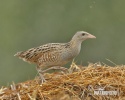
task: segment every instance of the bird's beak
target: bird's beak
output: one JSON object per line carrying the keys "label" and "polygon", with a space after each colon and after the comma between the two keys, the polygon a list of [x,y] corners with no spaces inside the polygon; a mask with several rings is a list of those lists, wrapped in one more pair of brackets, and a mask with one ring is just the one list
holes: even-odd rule
{"label": "bird's beak", "polygon": [[88,38],[96,38],[94,35],[90,34],[88,34]]}

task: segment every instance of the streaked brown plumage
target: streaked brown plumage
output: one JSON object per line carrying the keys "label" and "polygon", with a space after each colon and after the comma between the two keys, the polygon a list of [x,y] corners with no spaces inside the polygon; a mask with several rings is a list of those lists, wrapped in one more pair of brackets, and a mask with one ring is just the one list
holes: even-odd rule
{"label": "streaked brown plumage", "polygon": [[32,48],[26,51],[22,52],[18,52],[18,53],[14,55],[17,56],[25,61],[30,63],[34,63],[38,65],[36,66],[40,66],[38,67],[42,69],[46,68],[49,68],[55,66],[61,66],[66,64],[67,63],[79,54],[81,47],[81,45],[82,41],[83,41],[89,38],[96,38],[96,37],[84,31],[78,31],[73,37],[70,42],[66,43],[49,43],[38,47]]}

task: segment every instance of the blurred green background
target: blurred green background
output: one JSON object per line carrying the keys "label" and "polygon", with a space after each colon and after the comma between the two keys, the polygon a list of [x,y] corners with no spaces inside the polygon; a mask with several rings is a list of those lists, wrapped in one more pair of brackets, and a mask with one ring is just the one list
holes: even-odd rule
{"label": "blurred green background", "polygon": [[12,56],[18,51],[23,51],[29,49],[33,47],[39,46],[42,44],[53,42],[67,42],[71,39],[75,32],[83,30],[88,32],[96,36],[98,38],[84,41],[82,45],[82,49],[79,56],[74,60],[79,64],[87,65],[89,61],[94,63],[99,61],[108,64],[112,64],[105,59],[107,58],[119,65],[120,64],[125,64],[125,19],[125,0],[1,0],[0,3],[0,85],[9,85],[13,80],[16,84],[18,82],[22,82],[27,80],[32,79],[36,76],[37,72],[34,64],[29,64],[24,62],[16,57]]}

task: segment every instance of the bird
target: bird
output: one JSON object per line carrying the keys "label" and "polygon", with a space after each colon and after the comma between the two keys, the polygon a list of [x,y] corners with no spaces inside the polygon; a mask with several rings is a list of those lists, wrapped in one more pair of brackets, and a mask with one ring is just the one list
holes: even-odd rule
{"label": "bird", "polygon": [[37,66],[37,70],[40,75],[42,81],[46,81],[45,80],[42,74],[43,73],[51,69],[60,69],[65,70],[65,67],[61,67],[66,64],[70,61],[72,60],[80,53],[81,47],[82,42],[87,39],[92,38],[96,38],[95,36],[87,32],[83,31],[77,31],[70,41],[66,43],[49,43],[36,47],[29,49],[26,51],[17,52],[14,56],[16,56],[25,61],[31,63],[35,63]]}

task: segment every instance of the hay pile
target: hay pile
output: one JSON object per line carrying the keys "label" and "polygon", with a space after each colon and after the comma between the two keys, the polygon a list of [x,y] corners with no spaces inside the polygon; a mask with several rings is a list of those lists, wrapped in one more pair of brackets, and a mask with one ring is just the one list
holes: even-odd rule
{"label": "hay pile", "polygon": [[38,77],[33,80],[31,80],[21,83],[15,85],[14,83],[9,87],[2,87],[0,90],[0,100],[125,100],[125,65],[112,67],[111,66],[96,64],[90,64],[86,67],[79,66],[74,63],[73,62],[71,66],[69,69],[68,73],[56,72],[55,72],[51,74],[46,73],[45,76],[45,77],[47,81],[45,83],[41,84],[39,84],[39,79]]}

